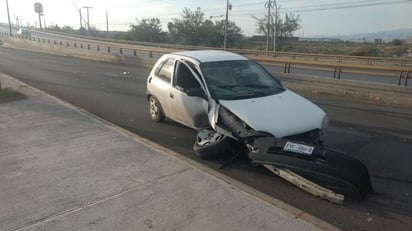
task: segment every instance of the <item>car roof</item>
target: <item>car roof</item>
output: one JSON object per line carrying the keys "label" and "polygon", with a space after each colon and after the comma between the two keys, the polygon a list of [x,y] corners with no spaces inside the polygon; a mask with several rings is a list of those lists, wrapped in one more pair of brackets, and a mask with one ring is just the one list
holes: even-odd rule
{"label": "car roof", "polygon": [[203,63],[210,62],[223,61],[244,60],[250,60],[244,56],[234,53],[226,51],[212,50],[195,50],[193,51],[184,51],[172,53],[173,55],[177,55],[186,57],[197,60],[198,62]]}

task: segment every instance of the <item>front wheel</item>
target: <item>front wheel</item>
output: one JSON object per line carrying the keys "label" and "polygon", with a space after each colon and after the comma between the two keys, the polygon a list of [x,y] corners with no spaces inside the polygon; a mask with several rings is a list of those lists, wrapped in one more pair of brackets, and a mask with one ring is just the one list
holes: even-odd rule
{"label": "front wheel", "polygon": [[152,96],[150,96],[149,99],[149,111],[151,119],[156,122],[161,122],[163,121],[165,117],[164,115],[160,104],[156,97]]}
{"label": "front wheel", "polygon": [[218,133],[210,129],[205,129],[198,132],[197,138],[194,144],[193,149],[196,155],[202,159],[211,159],[211,158],[228,150],[231,146],[231,139],[228,137]]}

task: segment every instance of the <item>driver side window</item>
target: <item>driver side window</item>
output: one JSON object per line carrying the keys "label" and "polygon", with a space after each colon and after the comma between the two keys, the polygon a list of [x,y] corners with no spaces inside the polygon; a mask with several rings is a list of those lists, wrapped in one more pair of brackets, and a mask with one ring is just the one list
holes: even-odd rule
{"label": "driver side window", "polygon": [[186,92],[188,89],[193,88],[200,88],[200,85],[191,72],[187,66],[180,62],[177,62],[176,65],[175,73],[173,81],[173,86],[181,91]]}

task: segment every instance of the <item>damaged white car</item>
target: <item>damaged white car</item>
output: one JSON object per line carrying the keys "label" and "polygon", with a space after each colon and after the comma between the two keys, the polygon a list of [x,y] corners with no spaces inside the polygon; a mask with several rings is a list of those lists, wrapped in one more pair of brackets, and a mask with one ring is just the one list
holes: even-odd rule
{"label": "damaged white car", "polygon": [[323,131],[328,125],[328,118],[325,112],[309,101],[286,88],[262,66],[244,56],[224,51],[201,50],[179,52],[163,55],[154,66],[147,80],[147,98],[149,102],[149,111],[152,120],[158,122],[168,118],[199,131],[194,146],[195,153],[201,158],[205,159],[210,158],[221,153],[230,152],[236,155],[246,153],[254,164],[289,169],[296,173],[333,190],[353,195],[360,200],[372,191],[369,174],[365,165],[358,160],[344,154],[322,147],[323,137]]}
{"label": "damaged white car", "polygon": [[[154,66],[147,80],[147,96],[149,100],[149,109],[152,120],[161,121],[166,117],[189,127],[200,130],[194,148],[195,152],[202,158],[208,158],[224,151],[234,146],[233,140],[243,143],[249,138],[268,135],[279,138],[284,138],[316,144],[322,144],[322,131],[328,124],[328,119],[326,113],[306,99],[287,89],[275,78],[259,64],[243,56],[225,51],[203,50],[199,51],[186,51],[163,55]],[[298,150],[306,147],[298,145]]]}

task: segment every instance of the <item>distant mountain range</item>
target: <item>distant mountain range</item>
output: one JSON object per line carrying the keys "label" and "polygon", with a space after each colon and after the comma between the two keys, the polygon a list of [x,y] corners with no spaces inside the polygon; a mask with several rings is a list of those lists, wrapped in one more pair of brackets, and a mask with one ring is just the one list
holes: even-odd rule
{"label": "distant mountain range", "polygon": [[383,40],[388,42],[393,40],[394,39],[399,39],[404,40],[412,38],[412,28],[408,29],[404,29],[390,30],[376,32],[368,33],[361,33],[346,35],[335,36],[331,36],[331,38],[338,38],[342,40],[348,40],[352,41],[353,40],[361,40],[372,41],[376,39],[383,39]]}

